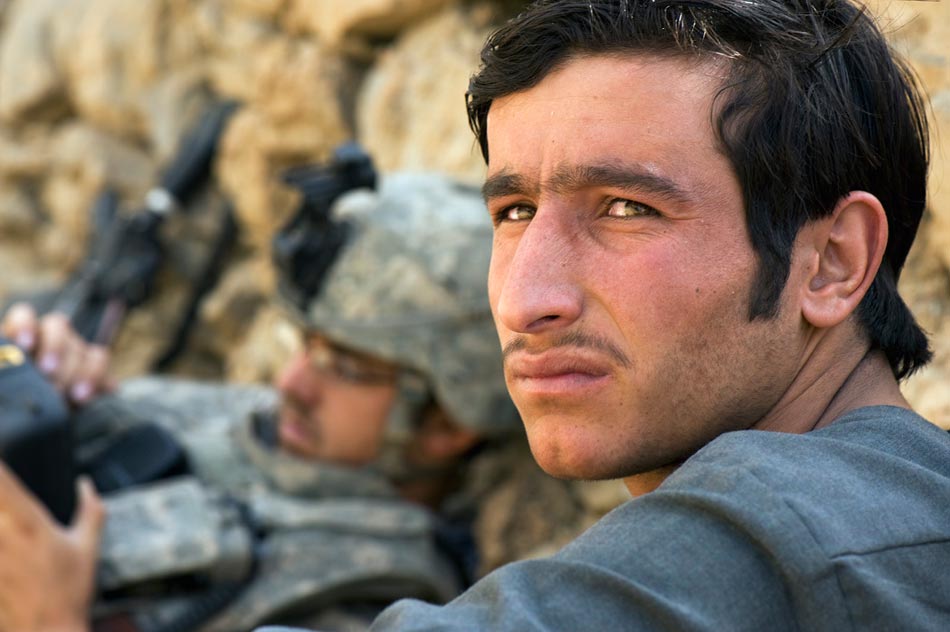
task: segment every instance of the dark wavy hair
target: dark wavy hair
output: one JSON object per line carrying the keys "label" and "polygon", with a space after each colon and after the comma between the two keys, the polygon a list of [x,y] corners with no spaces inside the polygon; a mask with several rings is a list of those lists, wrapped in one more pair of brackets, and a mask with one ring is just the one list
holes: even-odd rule
{"label": "dark wavy hair", "polygon": [[540,0],[489,37],[466,96],[470,125],[488,162],[487,115],[494,99],[530,88],[577,55],[626,53],[725,60],[728,74],[711,113],[720,147],[732,164],[743,193],[748,228],[759,263],[750,301],[750,319],[774,317],[788,277],[793,241],[806,222],[829,215],[842,197],[856,189],[876,195],[886,210],[890,234],[881,267],[857,311],[858,318],[873,347],[884,351],[897,379],[905,378],[932,358],[926,336],[897,292],[897,281],[925,209],[929,146],[925,106],[914,72],[891,50],[866,10],[841,0]]}

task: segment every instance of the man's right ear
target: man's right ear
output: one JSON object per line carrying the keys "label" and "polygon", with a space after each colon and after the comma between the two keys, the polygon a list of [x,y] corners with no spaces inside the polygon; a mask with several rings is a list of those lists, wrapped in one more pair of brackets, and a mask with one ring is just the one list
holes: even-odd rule
{"label": "man's right ear", "polygon": [[830,216],[806,224],[799,236],[799,246],[803,248],[807,263],[807,275],[800,287],[802,316],[815,328],[830,328],[844,321],[855,311],[875,278],[883,257],[888,235],[888,225],[885,212],[879,200],[868,192],[855,191],[840,199]]}

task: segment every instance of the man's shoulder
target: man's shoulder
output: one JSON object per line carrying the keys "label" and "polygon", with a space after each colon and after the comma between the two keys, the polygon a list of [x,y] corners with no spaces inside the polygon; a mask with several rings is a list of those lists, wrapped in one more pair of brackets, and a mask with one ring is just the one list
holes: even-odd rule
{"label": "man's shoulder", "polygon": [[888,481],[902,486],[906,475],[927,476],[950,483],[950,435],[911,410],[890,406],[874,406],[852,410],[824,428],[803,434],[763,431],[738,431],[723,434],[688,459],[672,479],[699,472],[736,468],[750,473],[763,484],[795,487],[817,484],[826,479],[841,480],[842,476],[851,475],[863,487],[874,481],[880,485]]}
{"label": "man's shoulder", "polygon": [[698,452],[659,488],[664,493],[701,495],[725,506],[735,502],[743,511],[745,522],[756,521],[755,514],[767,506],[772,507],[769,518],[782,517],[802,523],[829,556],[882,549],[891,546],[946,539],[950,533],[950,509],[944,499],[950,497],[950,434],[907,409],[880,406],[853,410],[825,428],[801,435],[775,432],[743,431],[725,434]]}

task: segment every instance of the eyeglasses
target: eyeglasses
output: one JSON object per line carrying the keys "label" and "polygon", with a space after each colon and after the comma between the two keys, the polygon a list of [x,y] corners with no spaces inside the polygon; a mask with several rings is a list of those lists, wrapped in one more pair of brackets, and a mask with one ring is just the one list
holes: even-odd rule
{"label": "eyeglasses", "polygon": [[390,363],[359,352],[346,349],[318,335],[310,334],[304,336],[304,345],[309,363],[315,370],[355,384],[375,385],[380,384],[390,384],[396,381],[399,369]]}

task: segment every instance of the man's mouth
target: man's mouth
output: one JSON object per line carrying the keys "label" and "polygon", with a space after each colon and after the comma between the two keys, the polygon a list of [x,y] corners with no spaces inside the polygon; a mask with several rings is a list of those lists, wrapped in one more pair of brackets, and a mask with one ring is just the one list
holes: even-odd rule
{"label": "man's mouth", "polygon": [[298,453],[312,450],[318,439],[314,422],[298,413],[291,407],[281,407],[277,427],[280,445],[289,451]]}
{"label": "man's mouth", "polygon": [[508,356],[505,363],[506,373],[512,387],[527,395],[548,396],[575,396],[586,395],[589,391],[605,385],[611,378],[611,365],[597,354],[585,349],[554,348],[537,354],[519,351]]}

